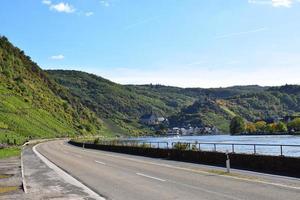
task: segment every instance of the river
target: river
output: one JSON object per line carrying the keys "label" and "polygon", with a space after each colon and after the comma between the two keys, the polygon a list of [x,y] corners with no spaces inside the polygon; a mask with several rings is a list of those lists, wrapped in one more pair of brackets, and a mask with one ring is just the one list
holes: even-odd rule
{"label": "river", "polygon": [[[186,136],[164,137],[142,137],[131,139],[132,140],[137,140],[143,142],[151,142],[155,143],[160,142],[164,142],[168,143],[169,148],[174,142],[199,143],[218,143],[235,144],[233,149],[232,145],[228,145],[216,144],[216,150],[223,152],[227,150],[231,153],[233,151],[237,153],[253,153],[255,147],[256,154],[273,155],[281,155],[281,146],[262,146],[258,144],[279,145],[299,145],[299,146],[282,146],[282,154],[285,156],[300,157],[300,141],[300,136],[286,135],[273,135],[251,136],[242,136],[220,135],[206,135],[204,136]],[[213,144],[200,144],[200,150],[211,151],[215,148]],[[168,145],[160,144],[160,147],[165,147]],[[199,144],[196,144],[197,148],[198,148]],[[257,144],[255,146],[252,144]]]}

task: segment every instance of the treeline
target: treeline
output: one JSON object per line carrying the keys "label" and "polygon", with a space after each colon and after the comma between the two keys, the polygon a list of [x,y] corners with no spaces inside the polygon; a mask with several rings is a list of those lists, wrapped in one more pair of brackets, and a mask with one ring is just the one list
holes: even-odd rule
{"label": "treeline", "polygon": [[284,122],[280,121],[278,122],[268,123],[262,120],[261,121],[253,122],[249,122],[247,121],[243,118],[239,116],[236,116],[231,120],[230,125],[230,133],[234,135],[241,134],[271,134],[282,133],[299,134],[300,132],[300,118],[296,118],[289,122]]}

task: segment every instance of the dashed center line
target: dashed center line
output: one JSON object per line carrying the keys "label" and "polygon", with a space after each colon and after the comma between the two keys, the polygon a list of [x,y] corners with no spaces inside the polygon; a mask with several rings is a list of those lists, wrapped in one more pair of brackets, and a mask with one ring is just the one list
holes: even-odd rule
{"label": "dashed center line", "polygon": [[156,180],[163,182],[167,181],[166,180],[151,176],[141,173],[136,173],[136,175],[142,176],[148,178]]}
{"label": "dashed center line", "polygon": [[99,161],[95,160],[95,162],[99,164],[106,165],[106,163]]}

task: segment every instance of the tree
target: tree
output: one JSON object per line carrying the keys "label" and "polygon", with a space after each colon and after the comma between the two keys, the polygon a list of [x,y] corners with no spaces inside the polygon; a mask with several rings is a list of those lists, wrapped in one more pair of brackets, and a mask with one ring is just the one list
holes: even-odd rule
{"label": "tree", "polygon": [[245,122],[243,118],[239,116],[235,116],[231,121],[230,126],[230,133],[233,134],[237,134],[245,132],[246,128],[246,126]]}
{"label": "tree", "polygon": [[246,123],[246,132],[249,133],[253,133],[257,132],[257,130],[255,124],[251,122],[247,122],[249,123]]}
{"label": "tree", "polygon": [[268,124],[264,121],[257,121],[255,124],[255,126],[258,132],[264,132],[266,129],[266,125]]}
{"label": "tree", "polygon": [[280,133],[284,132],[287,132],[288,130],[288,129],[285,123],[281,122],[280,122],[276,124],[276,132],[282,132]]}
{"label": "tree", "polygon": [[275,123],[271,123],[266,125],[266,130],[268,133],[272,133],[276,132],[276,124]]}
{"label": "tree", "polygon": [[289,131],[300,131],[300,118],[295,118],[295,119],[288,123],[288,127]]}

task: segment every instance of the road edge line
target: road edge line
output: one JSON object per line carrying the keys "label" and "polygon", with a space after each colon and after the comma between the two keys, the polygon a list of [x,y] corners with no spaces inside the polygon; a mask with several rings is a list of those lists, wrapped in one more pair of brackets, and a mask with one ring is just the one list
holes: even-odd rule
{"label": "road edge line", "polygon": [[21,154],[21,171],[22,183],[22,187],[25,194],[27,194],[27,187],[24,173],[24,169],[23,158],[23,149],[22,147]]}
{"label": "road edge line", "polygon": [[72,176],[68,173],[56,165],[40,153],[35,148],[41,144],[38,144],[32,147],[33,152],[46,164],[46,165],[53,170],[62,178],[67,182],[78,187],[82,188],[84,191],[85,192],[90,195],[91,198],[94,198],[98,200],[106,200],[87,186],[77,179]]}

